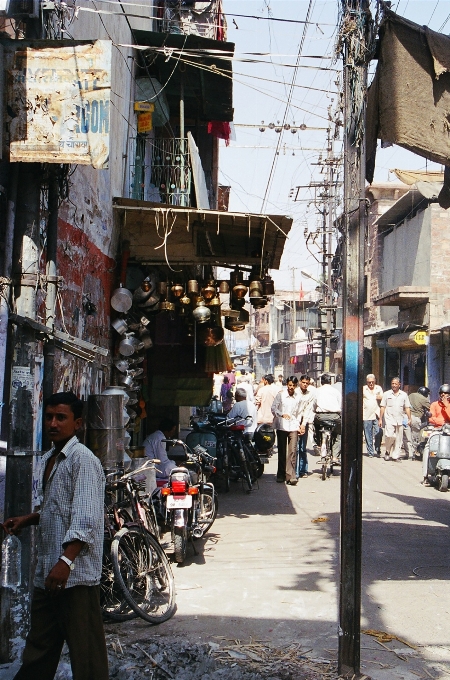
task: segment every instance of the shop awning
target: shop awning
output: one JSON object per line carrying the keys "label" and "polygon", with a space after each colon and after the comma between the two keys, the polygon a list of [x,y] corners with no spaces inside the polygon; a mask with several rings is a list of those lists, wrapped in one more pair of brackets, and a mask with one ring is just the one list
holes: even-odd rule
{"label": "shop awning", "polygon": [[160,33],[135,30],[134,34],[138,45],[148,48],[149,52],[154,54],[155,60],[150,69],[151,75],[156,76],[163,86],[168,99],[171,115],[176,115],[179,109],[180,97],[180,79],[183,78],[185,101],[185,114],[187,118],[198,118],[204,121],[233,121],[232,84],[232,57],[234,53],[234,44],[193,35]]}
{"label": "shop awning", "polygon": [[261,263],[261,256],[264,268],[278,269],[286,240],[293,223],[291,216],[236,213],[181,207],[123,198],[115,198],[112,203],[120,222],[122,239],[130,242],[130,259],[143,264],[164,265],[210,264],[219,266],[256,265]]}

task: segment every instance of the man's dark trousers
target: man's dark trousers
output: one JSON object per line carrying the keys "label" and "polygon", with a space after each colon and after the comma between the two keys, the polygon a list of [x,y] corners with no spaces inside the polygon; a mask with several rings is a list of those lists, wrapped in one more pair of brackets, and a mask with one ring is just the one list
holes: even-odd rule
{"label": "man's dark trousers", "polygon": [[289,481],[297,479],[295,469],[296,464],[297,444],[298,434],[297,430],[289,432],[290,431],[277,430],[278,452],[278,464],[277,475],[276,477],[278,481]]}
{"label": "man's dark trousers", "polygon": [[100,586],[85,586],[81,585],[69,588],[54,596],[42,589],[35,587],[31,609],[31,627],[27,638],[21,667],[13,680],[54,680],[64,642],[68,645],[73,676],[73,680],[108,680],[109,676],[107,654],[99,596]]}

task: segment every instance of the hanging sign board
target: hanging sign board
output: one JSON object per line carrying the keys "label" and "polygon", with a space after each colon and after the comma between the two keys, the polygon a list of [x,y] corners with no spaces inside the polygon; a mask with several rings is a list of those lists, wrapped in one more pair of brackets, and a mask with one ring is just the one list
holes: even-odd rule
{"label": "hanging sign board", "polygon": [[152,112],[144,112],[138,113],[137,120],[137,127],[138,133],[143,133],[148,132],[152,130]]}
{"label": "hanging sign board", "polygon": [[148,112],[153,113],[155,108],[155,104],[150,102],[142,101],[135,101],[134,106],[134,110],[138,112]]}
{"label": "hanging sign board", "polygon": [[92,41],[58,41],[55,47],[49,47],[49,42],[14,41],[14,46],[9,43],[4,50],[6,78],[6,133],[9,138],[10,161],[27,162],[72,163],[90,165],[98,169],[107,169],[109,158],[111,72],[111,60],[112,42],[107,40]]}

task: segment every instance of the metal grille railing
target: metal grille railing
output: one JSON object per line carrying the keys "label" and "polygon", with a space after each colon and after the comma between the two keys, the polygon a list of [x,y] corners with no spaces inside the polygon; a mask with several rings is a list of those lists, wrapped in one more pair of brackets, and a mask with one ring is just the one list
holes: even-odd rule
{"label": "metal grille railing", "polygon": [[174,138],[170,139],[156,139],[140,135],[130,139],[131,148],[130,153],[131,160],[129,183],[129,197],[137,199],[187,207],[190,206],[191,183],[192,179],[188,143],[187,139]]}

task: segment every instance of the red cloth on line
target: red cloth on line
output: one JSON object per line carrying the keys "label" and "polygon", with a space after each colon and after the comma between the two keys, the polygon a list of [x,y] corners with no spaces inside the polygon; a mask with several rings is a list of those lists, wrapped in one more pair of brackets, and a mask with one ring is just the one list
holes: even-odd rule
{"label": "red cloth on line", "polygon": [[214,137],[225,140],[226,145],[228,147],[231,133],[230,123],[226,121],[210,121],[207,128],[208,134],[212,134]]}

